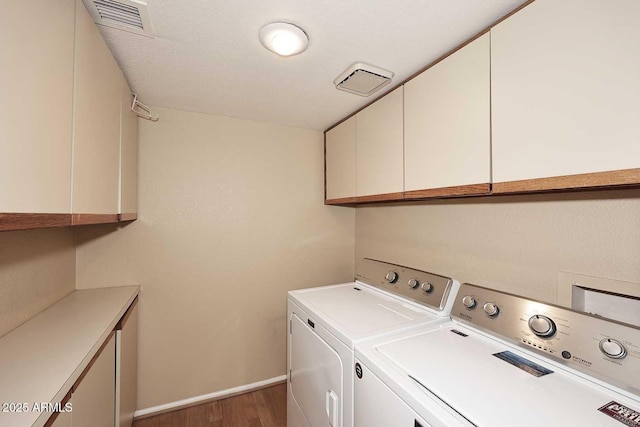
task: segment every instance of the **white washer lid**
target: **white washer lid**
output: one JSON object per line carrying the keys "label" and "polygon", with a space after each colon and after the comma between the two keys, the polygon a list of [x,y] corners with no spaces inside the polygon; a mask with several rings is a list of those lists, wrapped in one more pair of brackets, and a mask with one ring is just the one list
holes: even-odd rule
{"label": "white washer lid", "polygon": [[[597,410],[612,401],[616,401],[635,410],[640,411],[640,402],[631,400],[615,392],[596,385],[545,361],[478,334],[463,327],[454,325],[377,346],[377,351],[443,401],[478,427],[493,427],[586,426],[601,426],[622,427],[621,423]],[[508,351],[555,372],[537,377],[493,355],[504,351]],[[451,331],[456,330],[469,336],[462,336]]]}
{"label": "white washer lid", "polygon": [[325,322],[327,327],[337,330],[337,334],[342,336],[345,343],[353,345],[353,341],[425,323],[434,320],[443,321],[448,318],[428,309],[398,298],[393,297],[359,282],[293,291],[289,292],[290,297],[309,311],[308,315],[316,315],[315,321]]}

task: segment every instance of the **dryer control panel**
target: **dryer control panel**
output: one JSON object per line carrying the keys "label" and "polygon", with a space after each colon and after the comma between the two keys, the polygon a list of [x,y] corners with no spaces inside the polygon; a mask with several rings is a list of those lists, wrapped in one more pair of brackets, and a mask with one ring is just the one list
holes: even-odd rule
{"label": "dryer control panel", "polygon": [[465,283],[461,287],[452,309],[452,317],[459,321],[473,326],[523,347],[533,350],[555,360],[640,395],[640,328],[612,320],[507,293]]}
{"label": "dryer control panel", "polygon": [[458,282],[448,277],[400,265],[364,258],[359,264],[357,268],[356,280],[398,295],[440,311],[448,310],[452,304],[447,304],[449,296],[454,297],[459,286]]}

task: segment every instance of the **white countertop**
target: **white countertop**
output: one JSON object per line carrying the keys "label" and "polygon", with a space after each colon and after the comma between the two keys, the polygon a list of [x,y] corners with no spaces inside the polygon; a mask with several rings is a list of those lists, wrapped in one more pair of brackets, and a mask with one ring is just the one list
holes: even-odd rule
{"label": "white countertop", "polygon": [[[139,286],[120,287],[79,290],[75,291],[0,339],[0,406],[0,426],[20,427],[25,426],[43,426],[52,413],[32,412],[34,403],[50,402],[55,403],[62,400],[91,360],[139,292]],[[4,412],[5,403],[27,403],[30,411],[25,413]]]}

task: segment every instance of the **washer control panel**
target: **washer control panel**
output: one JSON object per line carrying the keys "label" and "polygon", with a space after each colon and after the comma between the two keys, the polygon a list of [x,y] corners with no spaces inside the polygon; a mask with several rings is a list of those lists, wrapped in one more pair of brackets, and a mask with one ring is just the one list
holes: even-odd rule
{"label": "washer control panel", "polygon": [[453,290],[455,281],[451,278],[395,264],[365,258],[358,264],[356,279],[367,284],[386,290],[438,310],[444,310],[449,295]]}
{"label": "washer control panel", "polygon": [[462,284],[452,310],[452,317],[521,346],[530,349],[601,379],[612,382],[635,393],[640,393],[640,328],[634,326],[573,310],[470,284]]}

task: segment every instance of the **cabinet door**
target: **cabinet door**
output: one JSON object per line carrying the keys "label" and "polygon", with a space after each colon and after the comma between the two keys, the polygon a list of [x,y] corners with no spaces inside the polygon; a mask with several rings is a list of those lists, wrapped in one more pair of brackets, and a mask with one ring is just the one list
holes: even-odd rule
{"label": "cabinet door", "polygon": [[0,180],[3,184],[0,193],[0,212],[23,213],[69,213],[70,205],[72,106],[74,31],[74,0],[37,0],[23,1],[16,0],[0,2],[0,104]]}
{"label": "cabinet door", "polygon": [[135,302],[130,308],[121,328],[116,331],[116,345],[117,349],[116,370],[116,400],[118,423],[118,427],[131,427],[136,408],[137,388],[137,360],[138,314],[138,306]]}
{"label": "cabinet door", "polygon": [[356,185],[358,201],[394,199],[400,199],[404,190],[403,155],[403,87],[399,87],[360,112],[356,116],[356,151],[357,163],[356,170],[357,176]]}
{"label": "cabinet door", "polygon": [[355,202],[356,190],[356,122],[355,115],[327,132],[325,136],[325,165],[326,199],[327,203],[351,203]]}
{"label": "cabinet door", "polygon": [[77,427],[113,427],[115,423],[115,339],[112,333],[105,346],[73,392],[72,426]]}
{"label": "cabinet door", "polygon": [[118,209],[119,187],[120,120],[121,110],[121,73],[116,62],[81,0],[76,0],[76,12],[74,114],[72,214],[81,214],[74,217],[74,223],[84,223],[82,214],[95,214],[110,215],[97,222],[106,222],[117,219]]}
{"label": "cabinet door", "polygon": [[405,197],[410,198],[488,193],[490,185],[490,41],[489,34],[485,34],[405,84],[404,89],[404,153]]}
{"label": "cabinet door", "polygon": [[638,47],[640,43],[640,3],[636,0],[537,0],[491,30],[492,130],[492,152],[494,192],[507,192],[624,184],[640,182],[640,98],[640,58]]}
{"label": "cabinet door", "polygon": [[119,209],[120,219],[125,220],[129,220],[136,219],[137,213],[137,185],[138,181],[137,177],[138,163],[138,119],[136,114],[131,110],[131,106],[133,98],[129,87],[123,75],[121,81],[122,88],[121,99],[121,124],[120,147],[120,186]]}

